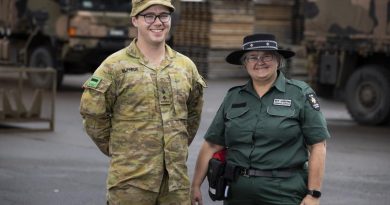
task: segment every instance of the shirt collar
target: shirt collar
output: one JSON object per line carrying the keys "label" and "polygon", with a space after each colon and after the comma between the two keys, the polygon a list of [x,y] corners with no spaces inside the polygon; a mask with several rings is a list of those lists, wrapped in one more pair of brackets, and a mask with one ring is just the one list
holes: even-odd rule
{"label": "shirt collar", "polygon": [[[127,48],[126,53],[130,56],[138,59],[142,59],[143,62],[144,60],[144,56],[137,46],[136,44],[137,40],[137,38],[134,38],[133,40]],[[165,43],[165,48],[166,52],[165,56],[164,61],[166,61],[168,65],[171,63],[173,58],[175,58],[176,54],[176,52],[166,44]]]}
{"label": "shirt collar", "polygon": [[[274,83],[272,87],[270,88],[274,87],[280,91],[281,92],[285,92],[286,83],[286,79],[283,73],[278,70],[277,73],[278,74],[277,78]],[[249,80],[246,84],[241,87],[241,90],[244,90],[250,93],[255,94],[257,95],[255,89],[254,90],[252,80]]]}

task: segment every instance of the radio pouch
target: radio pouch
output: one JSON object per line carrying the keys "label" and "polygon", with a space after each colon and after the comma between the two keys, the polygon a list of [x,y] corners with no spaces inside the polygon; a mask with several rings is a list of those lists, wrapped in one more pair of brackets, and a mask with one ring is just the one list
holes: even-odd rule
{"label": "radio pouch", "polygon": [[222,200],[226,199],[227,195],[227,189],[226,191],[227,186],[227,182],[224,177],[225,167],[226,163],[214,158],[211,158],[209,162],[208,167],[207,177],[209,184],[209,190],[208,190],[210,198],[214,201],[218,200]]}

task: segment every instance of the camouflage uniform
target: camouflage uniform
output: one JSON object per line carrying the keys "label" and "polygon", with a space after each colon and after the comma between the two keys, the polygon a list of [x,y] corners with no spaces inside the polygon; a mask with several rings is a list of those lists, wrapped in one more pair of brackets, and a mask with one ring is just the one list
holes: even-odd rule
{"label": "camouflage uniform", "polygon": [[115,53],[107,58],[84,85],[85,90],[81,99],[80,112],[84,119],[84,125],[88,134],[103,153],[111,157],[109,172],[107,182],[108,189],[120,187],[131,186],[154,192],[159,192],[165,169],[168,177],[168,191],[183,189],[189,189],[189,182],[186,163],[189,143],[193,140],[199,125],[203,101],[203,89],[206,85],[192,61],[188,58],[172,49],[166,45],[166,57],[158,68],[150,67],[135,43],[136,39],[129,46]]}

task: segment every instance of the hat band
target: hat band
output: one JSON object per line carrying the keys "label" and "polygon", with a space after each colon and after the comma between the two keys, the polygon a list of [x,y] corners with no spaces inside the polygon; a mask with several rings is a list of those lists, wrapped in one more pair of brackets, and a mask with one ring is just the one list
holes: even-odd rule
{"label": "hat band", "polygon": [[257,41],[251,41],[246,43],[242,45],[243,50],[263,49],[269,49],[278,50],[277,43],[276,41],[268,40],[259,40]]}

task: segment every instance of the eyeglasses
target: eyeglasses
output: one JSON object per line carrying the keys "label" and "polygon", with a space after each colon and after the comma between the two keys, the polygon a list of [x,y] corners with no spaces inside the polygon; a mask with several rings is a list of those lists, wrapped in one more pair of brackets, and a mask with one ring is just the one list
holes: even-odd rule
{"label": "eyeglasses", "polygon": [[260,61],[265,62],[269,62],[273,60],[273,55],[266,55],[262,56],[249,56],[244,59],[249,63],[256,63]]}
{"label": "eyeglasses", "polygon": [[171,14],[169,13],[162,13],[158,15],[150,13],[146,13],[148,14],[139,14],[139,16],[143,16],[146,23],[151,24],[153,24],[158,17],[159,19],[162,23],[166,23],[170,20],[171,16]]}

